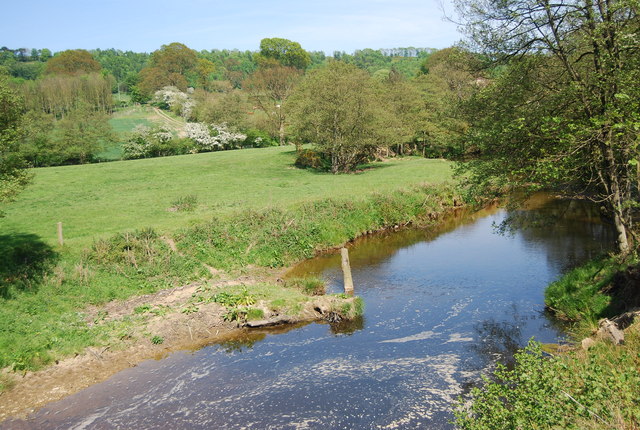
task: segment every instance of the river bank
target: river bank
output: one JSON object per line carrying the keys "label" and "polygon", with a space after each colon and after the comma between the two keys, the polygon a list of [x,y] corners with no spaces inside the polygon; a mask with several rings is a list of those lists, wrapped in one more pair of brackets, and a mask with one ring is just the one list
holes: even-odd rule
{"label": "river bank", "polygon": [[[15,338],[14,350],[2,350],[4,366],[10,366],[19,373],[3,370],[3,383],[9,388],[0,395],[3,417],[27,412],[31,409],[68,395],[148,358],[159,357],[178,349],[193,348],[242,336],[246,329],[239,329],[229,310],[210,298],[228,288],[235,288],[235,295],[243,292],[261,302],[256,316],[263,317],[268,307],[275,314],[288,307],[296,309],[287,322],[293,323],[334,318],[329,315],[337,309],[353,316],[359,305],[348,298],[311,297],[292,305],[276,292],[286,290],[277,280],[283,267],[372,232],[409,224],[429,225],[460,202],[450,186],[424,186],[383,195],[371,195],[355,201],[324,200],[303,205],[292,211],[272,210],[248,213],[191,227],[170,238],[148,231],[120,235],[93,244],[78,261],[65,260],[50,269],[40,292],[39,303],[48,314],[30,327],[25,327],[24,305],[13,314],[13,321],[23,323],[4,332],[4,346]],[[86,290],[95,290],[84,302],[100,302],[86,308],[74,297],[73,306],[55,307],[79,291],[86,295]],[[53,319],[69,322],[57,334],[38,329]],[[101,302],[95,297],[108,297],[116,288],[122,299]],[[276,287],[269,292],[259,291],[267,282]],[[140,297],[140,286],[154,292]],[[178,284],[183,282],[188,286],[166,288],[168,283]],[[31,322],[43,315],[32,311]],[[31,309],[36,301],[33,297],[26,307]],[[53,298],[46,306],[41,302]],[[50,340],[54,335],[58,344]],[[208,299],[199,299],[208,293]]]}
{"label": "river bank", "polygon": [[[634,429],[640,427],[640,297],[638,291],[638,273],[637,258],[622,258],[614,256],[591,261],[570,271],[546,289],[545,300],[547,306],[559,318],[570,324],[573,343],[561,349],[543,353],[540,345],[534,343],[517,355],[517,363],[511,371],[501,366],[482,389],[473,389],[471,402],[458,409],[456,424],[462,429],[505,429],[526,423],[527,427],[546,428],[603,429]],[[611,335],[610,326],[614,327],[615,335]],[[625,318],[615,318],[624,313]]]}

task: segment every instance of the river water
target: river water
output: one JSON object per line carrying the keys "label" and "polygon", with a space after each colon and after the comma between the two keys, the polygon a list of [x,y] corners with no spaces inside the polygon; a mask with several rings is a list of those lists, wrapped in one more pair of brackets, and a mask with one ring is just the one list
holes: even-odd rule
{"label": "river water", "polygon": [[[352,323],[332,325],[315,323],[268,332],[249,332],[234,341],[203,348],[194,352],[177,352],[160,361],[151,360],[41,410],[25,421],[8,424],[16,428],[89,428],[306,429],[374,429],[453,428],[451,410],[459,395],[466,393],[497,360],[508,361],[516,348],[524,346],[531,336],[542,342],[559,342],[563,329],[544,311],[543,289],[567,269],[609,250],[614,235],[583,202],[537,198],[522,215],[535,227],[499,235],[495,228],[508,214],[496,207],[472,214],[457,213],[437,229],[400,231],[362,239],[349,248],[356,293],[365,300],[365,317]],[[327,255],[305,262],[292,270],[291,276],[316,274],[327,280],[330,290],[338,293],[342,287],[339,255]]]}

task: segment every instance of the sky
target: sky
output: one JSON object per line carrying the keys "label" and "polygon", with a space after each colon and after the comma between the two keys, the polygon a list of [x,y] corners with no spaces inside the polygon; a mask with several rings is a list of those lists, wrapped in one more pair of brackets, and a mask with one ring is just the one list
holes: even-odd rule
{"label": "sky", "polygon": [[138,52],[152,52],[164,44],[180,42],[195,50],[227,49],[258,50],[261,38],[279,37],[297,41],[308,51],[323,51],[330,56],[335,51],[352,52],[357,49],[407,47],[445,48],[462,39],[454,24],[445,20],[442,2],[449,15],[452,8],[448,0],[231,0],[224,1],[186,0],[81,0],[23,0],[1,0],[4,18],[0,31],[0,45],[12,48],[47,48],[54,52],[70,49],[102,49],[113,48]]}

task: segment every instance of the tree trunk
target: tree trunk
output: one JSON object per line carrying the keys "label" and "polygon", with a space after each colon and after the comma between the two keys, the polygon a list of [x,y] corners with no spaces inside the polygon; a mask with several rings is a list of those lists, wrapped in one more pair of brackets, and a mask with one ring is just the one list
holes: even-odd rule
{"label": "tree trunk", "polygon": [[285,124],[283,119],[280,120],[279,129],[279,143],[281,146],[285,145]]}

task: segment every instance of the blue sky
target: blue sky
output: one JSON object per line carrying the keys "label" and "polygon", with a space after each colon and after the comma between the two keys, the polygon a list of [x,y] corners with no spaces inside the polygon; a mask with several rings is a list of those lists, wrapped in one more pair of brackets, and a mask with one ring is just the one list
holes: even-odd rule
{"label": "blue sky", "polygon": [[[181,42],[193,49],[226,49],[257,50],[261,39],[267,37],[281,37],[297,41],[307,50],[321,50],[330,55],[336,50],[349,52],[363,48],[422,47],[443,48],[452,45],[461,38],[454,24],[444,21],[440,0],[341,0],[308,1],[302,0],[240,0],[218,1],[190,0],[157,1],[141,0],[65,0],[59,1],[45,0],[3,0],[2,10],[5,18],[0,29],[0,45],[12,48],[48,48],[55,52],[67,49],[114,48],[139,52],[151,52],[168,43]],[[447,9],[449,0],[444,0]]]}

